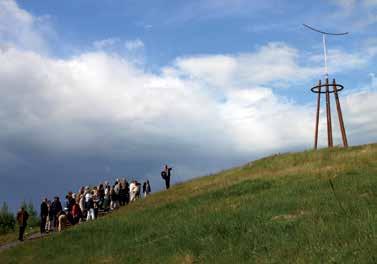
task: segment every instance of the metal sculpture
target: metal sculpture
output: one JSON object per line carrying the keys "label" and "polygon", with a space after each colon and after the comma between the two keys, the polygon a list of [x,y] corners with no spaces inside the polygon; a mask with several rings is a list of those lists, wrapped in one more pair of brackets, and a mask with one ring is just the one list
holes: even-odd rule
{"label": "metal sculpture", "polygon": [[326,37],[327,35],[338,36],[345,35],[349,32],[341,33],[331,33],[322,31],[305,24],[302,24],[306,27],[318,33],[322,34],[324,57],[324,67],[325,83],[322,83],[320,79],[318,85],[311,88],[312,92],[317,94],[317,106],[316,117],[315,130],[314,149],[318,149],[318,142],[319,122],[321,99],[321,95],[325,93],[326,103],[326,113],[327,125],[328,147],[334,147],[332,130],[331,111],[331,106],[330,95],[334,94],[338,116],[339,122],[340,130],[342,137],[343,146],[348,148],[348,144],[347,137],[343,117],[338,93],[344,89],[344,85],[337,84],[335,79],[333,79],[332,83],[329,83],[329,78],[327,60],[327,52]]}

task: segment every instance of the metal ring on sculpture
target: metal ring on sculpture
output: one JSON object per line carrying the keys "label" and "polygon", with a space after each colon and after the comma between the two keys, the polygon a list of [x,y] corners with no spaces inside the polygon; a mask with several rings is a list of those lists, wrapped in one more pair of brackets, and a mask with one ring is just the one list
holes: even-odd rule
{"label": "metal ring on sculpture", "polygon": [[[312,87],[311,90],[314,93],[319,93],[323,94],[328,92],[326,90],[322,90],[322,88],[320,91],[320,88],[325,87],[333,87],[334,85],[334,84],[330,84],[330,83],[328,84],[323,84]],[[335,84],[336,88],[337,86],[337,92],[339,92],[343,90],[344,88],[344,86],[339,84]],[[329,88],[329,93],[334,93],[335,91],[335,89],[330,90]]]}

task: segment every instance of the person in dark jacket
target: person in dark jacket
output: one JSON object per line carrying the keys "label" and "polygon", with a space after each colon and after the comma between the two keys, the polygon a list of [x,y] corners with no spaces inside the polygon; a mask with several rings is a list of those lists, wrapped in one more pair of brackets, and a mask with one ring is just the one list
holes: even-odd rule
{"label": "person in dark jacket", "polygon": [[19,240],[22,241],[24,240],[24,234],[27,224],[27,222],[29,215],[23,206],[20,210],[17,214],[17,221],[19,225]]}
{"label": "person in dark jacket", "polygon": [[126,203],[126,190],[123,182],[120,182],[119,185],[119,202],[120,206],[124,206]]}
{"label": "person in dark jacket", "polygon": [[129,184],[127,180],[125,178],[124,183],[125,181],[125,186],[124,186],[126,194],[125,200],[126,204],[129,204],[130,200],[130,197],[129,192],[130,194]]}
{"label": "person in dark jacket", "polygon": [[145,198],[146,196],[146,182],[143,183],[142,191],[144,195]]}
{"label": "person in dark jacket", "polygon": [[148,196],[151,191],[151,187],[148,179],[147,181],[143,183],[143,193],[144,197]]}
{"label": "person in dark jacket", "polygon": [[146,196],[150,194],[151,192],[151,188],[149,180],[147,180],[146,183],[146,195],[145,193]]}
{"label": "person in dark jacket", "polygon": [[46,197],[42,202],[40,208],[40,215],[41,219],[40,226],[40,233],[42,234],[46,232],[46,224],[49,213],[49,211],[47,203],[48,199]]}
{"label": "person in dark jacket", "polygon": [[53,223],[54,229],[57,228],[58,224],[58,218],[57,214],[63,210],[61,203],[59,199],[60,198],[56,196],[55,198],[54,196],[54,200],[51,205],[51,209],[53,218]]}
{"label": "person in dark jacket", "polygon": [[170,187],[170,182],[171,172],[172,168],[171,168],[167,165],[165,165],[164,169],[161,173],[162,178],[165,180],[166,189],[169,189]]}

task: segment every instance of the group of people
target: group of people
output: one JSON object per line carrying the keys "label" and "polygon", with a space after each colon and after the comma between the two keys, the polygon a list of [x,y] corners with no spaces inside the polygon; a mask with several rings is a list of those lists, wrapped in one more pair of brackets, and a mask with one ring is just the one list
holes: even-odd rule
{"label": "group of people", "polygon": [[[64,208],[58,195],[51,201],[46,198],[43,199],[40,206],[40,230],[41,234],[56,230],[60,232],[69,224],[74,225],[86,221],[95,220],[101,212],[107,212],[115,210],[122,206],[126,205],[141,198],[141,193],[146,198],[151,192],[151,187],[149,179],[142,184],[135,180],[129,183],[126,179],[121,180],[117,179],[112,186],[107,182],[101,183],[97,186],[89,187],[81,187],[77,193],[69,192],[65,197]],[[23,242],[24,233],[29,215],[25,208],[21,208],[17,215],[17,220],[20,226],[19,233],[19,240]],[[166,164],[161,174],[165,182],[167,190],[170,186],[171,168]]]}

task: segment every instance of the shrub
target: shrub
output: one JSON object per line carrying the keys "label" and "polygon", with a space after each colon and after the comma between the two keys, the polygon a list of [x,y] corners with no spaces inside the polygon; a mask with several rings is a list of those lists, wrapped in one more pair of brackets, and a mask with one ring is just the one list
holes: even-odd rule
{"label": "shrub", "polygon": [[6,203],[4,202],[0,210],[0,234],[3,234],[12,231],[14,231],[15,225],[15,219],[14,215],[10,212],[8,207]]}

